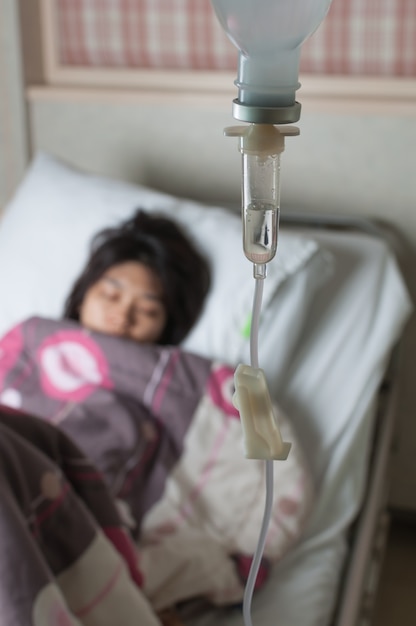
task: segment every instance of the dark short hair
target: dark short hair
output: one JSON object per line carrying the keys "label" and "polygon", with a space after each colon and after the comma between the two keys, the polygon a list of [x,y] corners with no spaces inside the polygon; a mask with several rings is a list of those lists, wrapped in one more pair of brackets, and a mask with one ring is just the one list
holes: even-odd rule
{"label": "dark short hair", "polygon": [[201,313],[205,298],[210,288],[210,269],[207,261],[203,256],[192,244],[189,238],[176,222],[160,214],[151,214],[139,209],[132,218],[113,228],[108,228],[98,233],[92,240],[89,259],[83,271],[74,284],[65,304],[64,317],[79,321],[79,312],[86,293],[102,276],[111,267],[124,262],[135,261],[144,264],[156,274],[161,282],[163,293],[163,303],[167,316],[166,326],[158,343],[175,345],[180,343],[191,329]]}

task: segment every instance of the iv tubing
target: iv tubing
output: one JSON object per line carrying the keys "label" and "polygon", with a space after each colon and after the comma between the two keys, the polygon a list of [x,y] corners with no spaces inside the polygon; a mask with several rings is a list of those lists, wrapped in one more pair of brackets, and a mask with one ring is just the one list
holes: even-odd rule
{"label": "iv tubing", "polygon": [[[252,626],[251,613],[251,605],[255,584],[264,550],[267,532],[271,515],[273,499],[273,460],[265,460],[266,496],[264,514],[258,541],[246,584],[243,602],[243,616],[245,626]],[[250,355],[252,367],[259,368],[258,349],[258,338],[260,311],[263,292],[264,278],[255,278],[255,290],[253,304],[252,322],[250,336]]]}
{"label": "iv tubing", "polygon": [[[255,278],[255,289],[253,301],[252,318],[250,336],[250,353],[251,367],[259,368],[258,346],[259,324],[264,283],[264,278]],[[259,266],[255,266],[256,275],[261,275],[265,276],[265,271],[263,274],[260,270],[266,267],[264,264]]]}

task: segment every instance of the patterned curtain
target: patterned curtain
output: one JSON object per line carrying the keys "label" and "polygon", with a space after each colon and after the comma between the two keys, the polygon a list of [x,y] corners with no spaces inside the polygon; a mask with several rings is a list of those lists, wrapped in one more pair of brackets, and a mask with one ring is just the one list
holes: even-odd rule
{"label": "patterned curtain", "polygon": [[[209,0],[55,0],[58,19],[59,62],[64,66],[134,69],[138,68],[200,70],[236,70],[237,51],[227,38],[218,22]],[[302,47],[301,73],[389,76],[416,76],[416,0],[333,0],[328,15],[316,32]]]}

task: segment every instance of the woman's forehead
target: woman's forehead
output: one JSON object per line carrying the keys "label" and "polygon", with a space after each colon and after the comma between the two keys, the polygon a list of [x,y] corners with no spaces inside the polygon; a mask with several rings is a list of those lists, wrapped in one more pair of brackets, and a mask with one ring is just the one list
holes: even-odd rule
{"label": "woman's forehead", "polygon": [[144,264],[136,261],[127,261],[113,266],[104,272],[102,278],[117,287],[126,289],[137,290],[139,293],[145,290],[153,294],[160,295],[163,291],[161,282],[155,271]]}

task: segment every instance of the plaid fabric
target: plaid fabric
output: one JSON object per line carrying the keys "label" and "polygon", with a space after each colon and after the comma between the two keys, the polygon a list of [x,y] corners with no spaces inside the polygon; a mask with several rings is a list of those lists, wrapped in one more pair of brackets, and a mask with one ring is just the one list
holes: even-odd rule
{"label": "plaid fabric", "polygon": [[[65,66],[112,68],[151,68],[201,70],[236,70],[237,52],[226,36],[215,15],[210,0],[55,0],[56,5],[60,63]],[[317,31],[302,47],[301,72],[327,74],[416,76],[416,0],[333,0],[328,15]]]}
{"label": "plaid fabric", "polygon": [[117,68],[207,69],[222,70],[236,67],[237,51],[225,35],[216,17],[209,0],[56,0],[58,20],[59,59],[63,65]]}
{"label": "plaid fabric", "polygon": [[333,0],[327,16],[320,26],[315,35],[305,42],[302,49],[301,69],[306,73],[314,73],[348,75],[401,76],[416,76],[416,0]]}

